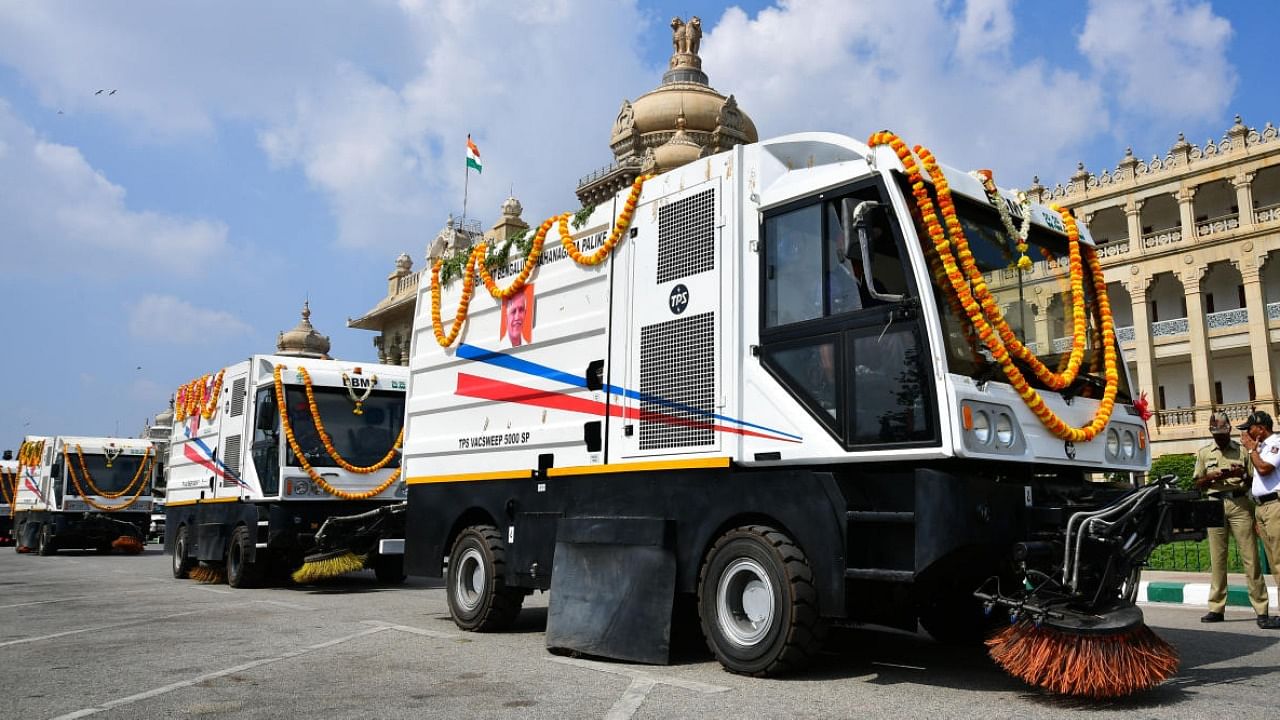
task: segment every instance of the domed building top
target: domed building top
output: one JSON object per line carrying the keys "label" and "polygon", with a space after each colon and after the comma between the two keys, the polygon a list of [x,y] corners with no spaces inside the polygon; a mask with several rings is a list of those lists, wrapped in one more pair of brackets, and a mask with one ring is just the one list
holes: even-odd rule
{"label": "domed building top", "polygon": [[739,107],[733,95],[724,96],[709,86],[698,52],[702,35],[700,18],[692,17],[687,23],[677,17],[671,21],[673,52],[660,86],[633,101],[624,100],[612,128],[610,144],[616,163],[585,178],[579,184],[577,195],[584,205],[605,201],[619,190],[630,185],[641,172],[664,172],[704,156],[724,151],[736,145],[759,141],[755,124]]}
{"label": "domed building top", "polygon": [[329,337],[319,334],[310,323],[309,301],[305,301],[299,324],[291,330],[279,333],[277,344],[276,354],[287,356],[321,359],[331,359],[328,353],[331,345]]}
{"label": "domed building top", "polygon": [[517,218],[521,217],[523,209],[522,205],[514,196],[510,196],[502,203],[501,212],[504,218]]}

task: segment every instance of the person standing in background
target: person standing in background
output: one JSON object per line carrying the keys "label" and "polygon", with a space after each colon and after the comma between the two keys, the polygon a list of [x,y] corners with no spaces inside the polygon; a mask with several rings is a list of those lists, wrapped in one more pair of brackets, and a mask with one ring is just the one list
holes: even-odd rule
{"label": "person standing in background", "polygon": [[[1253,472],[1251,491],[1257,506],[1255,515],[1264,546],[1275,577],[1280,582],[1280,528],[1280,472],[1276,467],[1280,460],[1280,437],[1273,433],[1273,421],[1271,416],[1263,411],[1254,411],[1238,428],[1244,431],[1240,439]],[[1260,617],[1258,626],[1270,629],[1280,629],[1280,622],[1265,625]]]}
{"label": "person standing in background", "polygon": [[1249,468],[1244,448],[1233,439],[1230,419],[1224,412],[1214,412],[1210,420],[1210,432],[1214,442],[1197,451],[1194,478],[1196,487],[1207,492],[1206,496],[1223,501],[1223,525],[1208,529],[1211,570],[1211,581],[1208,600],[1208,612],[1201,619],[1205,624],[1224,621],[1227,598],[1227,569],[1230,538],[1234,537],[1241,559],[1248,586],[1250,603],[1258,617],[1258,626],[1266,628],[1280,627],[1280,618],[1270,618],[1268,589],[1262,577],[1257,555],[1257,542],[1254,529],[1255,513],[1248,486]]}

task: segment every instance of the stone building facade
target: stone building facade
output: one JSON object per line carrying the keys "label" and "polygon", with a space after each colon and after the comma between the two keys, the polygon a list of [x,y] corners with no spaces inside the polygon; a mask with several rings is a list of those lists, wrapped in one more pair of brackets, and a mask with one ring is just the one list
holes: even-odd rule
{"label": "stone building facade", "polygon": [[1028,192],[1033,198],[1062,205],[1086,222],[1097,244],[1114,310],[1118,338],[1135,387],[1147,392],[1156,415],[1150,425],[1154,456],[1172,452],[1191,452],[1206,442],[1209,413],[1219,409],[1240,420],[1256,407],[1278,416],[1280,388],[1280,238],[1280,135],[1270,122],[1260,130],[1246,126],[1239,117],[1221,138],[1197,146],[1180,136],[1166,154],[1144,161],[1127,152],[1116,167],[1095,175],[1081,166],[1068,182],[1048,189],[1037,181]]}

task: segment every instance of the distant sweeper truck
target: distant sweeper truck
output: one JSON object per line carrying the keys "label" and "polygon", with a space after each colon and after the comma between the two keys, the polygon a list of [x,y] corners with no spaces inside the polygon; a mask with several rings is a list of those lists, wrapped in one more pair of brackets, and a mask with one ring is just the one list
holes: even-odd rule
{"label": "distant sweeper truck", "polygon": [[12,450],[6,450],[0,460],[0,545],[12,545],[14,540],[13,527],[14,501],[16,494],[19,476],[17,460],[13,456]]}
{"label": "distant sweeper truck", "polygon": [[[1160,483],[1140,489],[1090,481],[1102,473],[1142,473],[1151,462],[1148,432],[1118,349],[1103,276],[1089,235],[1069,214],[1000,193],[988,177],[947,169],[885,132],[865,143],[834,134],[806,133],[736,147],[636,184],[588,214],[580,231],[564,215],[548,220],[519,252],[482,246],[438,264],[420,290],[413,333],[405,454],[409,482],[405,564],[411,574],[445,578],[450,613],[464,630],[497,630],[511,624],[528,592],[549,589],[548,647],[646,662],[666,661],[673,606],[694,604],[710,648],[727,670],[754,675],[782,674],[810,660],[831,623],[873,623],[927,632],[944,639],[980,638],[995,623],[1007,626],[990,651],[1008,670],[1040,686],[1081,695],[1119,695],[1152,685],[1173,673],[1173,651],[1147,630],[1134,603],[1141,567],[1156,543],[1202,535],[1209,507]],[[1046,673],[1008,655],[1046,637],[1051,648],[1084,647]],[[1126,662],[1149,649],[1161,662]]]}
{"label": "distant sweeper truck", "polygon": [[64,436],[41,437],[27,436],[19,451],[19,471],[14,517],[18,552],[34,550],[41,555],[49,555],[61,549],[94,549],[104,553],[116,548],[132,554],[142,551],[151,508],[151,490],[155,461],[154,448],[148,439]]}
{"label": "distant sweeper truck", "polygon": [[[403,581],[401,535],[388,527],[403,518],[388,509],[406,498],[399,460],[408,368],[376,364],[267,355],[256,356],[193,380],[178,389],[167,466],[165,514],[165,550],[171,555],[173,577],[213,580],[223,576],[232,587],[252,586],[270,575],[285,577],[302,566],[305,558],[322,550],[374,569],[380,581]],[[338,546],[318,545],[318,532],[331,516],[359,514],[364,519],[347,525]]]}

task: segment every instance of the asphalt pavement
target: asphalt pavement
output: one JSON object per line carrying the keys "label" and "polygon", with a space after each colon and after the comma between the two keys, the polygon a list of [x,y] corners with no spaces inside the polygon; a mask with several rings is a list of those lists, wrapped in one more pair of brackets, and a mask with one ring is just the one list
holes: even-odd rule
{"label": "asphalt pavement", "polygon": [[63,551],[49,558],[0,551],[0,713],[15,720],[46,718],[415,718],[638,718],[839,718],[968,717],[1071,718],[1116,712],[1150,718],[1272,718],[1280,704],[1280,632],[1258,630],[1247,609],[1230,610],[1227,623],[1199,624],[1202,609],[1189,604],[1153,602],[1142,605],[1149,625],[1183,655],[1178,676],[1150,692],[1103,704],[1048,696],[1001,672],[980,648],[943,646],[923,634],[864,627],[834,630],[814,666],[784,679],[755,679],[726,673],[696,637],[678,637],[670,665],[650,666],[553,655],[545,649],[546,594],[529,597],[513,631],[495,634],[463,633],[450,620],[439,583],[412,578],[401,587],[381,587],[367,571],[313,586],[240,590],[170,578],[168,557],[152,546],[140,557]]}

